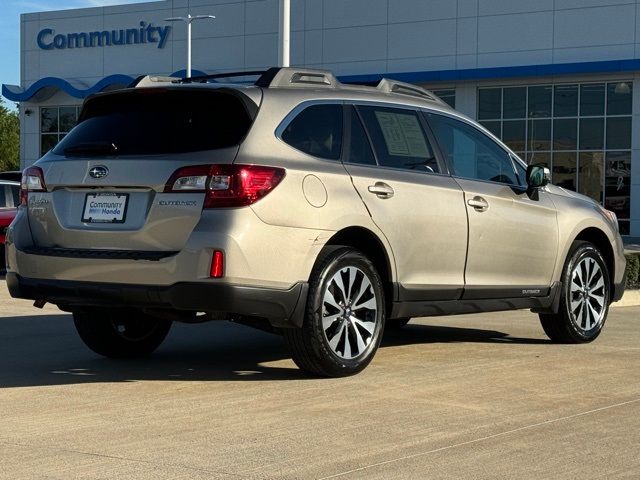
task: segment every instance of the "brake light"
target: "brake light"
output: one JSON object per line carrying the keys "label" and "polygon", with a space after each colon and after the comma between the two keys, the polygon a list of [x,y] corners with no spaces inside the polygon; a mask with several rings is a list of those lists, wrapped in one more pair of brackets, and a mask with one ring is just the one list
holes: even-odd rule
{"label": "brake light", "polygon": [[222,251],[218,250],[214,250],[210,270],[210,278],[219,278],[223,277],[224,273],[224,256]]}
{"label": "brake light", "polygon": [[281,168],[252,165],[209,165],[184,167],[175,171],[165,186],[164,193],[188,193],[205,193],[204,208],[237,207],[253,204],[265,196],[277,186],[285,175],[285,170]]}
{"label": "brake light", "polygon": [[20,199],[20,205],[28,205],[28,192],[46,192],[46,187],[43,172],[40,167],[31,167],[23,171],[21,182]]}

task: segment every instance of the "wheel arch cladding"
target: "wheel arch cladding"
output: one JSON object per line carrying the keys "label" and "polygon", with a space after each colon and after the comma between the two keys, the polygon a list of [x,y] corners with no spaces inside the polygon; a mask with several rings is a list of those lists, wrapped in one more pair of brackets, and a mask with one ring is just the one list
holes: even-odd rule
{"label": "wheel arch cladding", "polygon": [[604,258],[608,270],[610,283],[612,285],[614,284],[615,272],[615,266],[613,249],[607,235],[600,229],[593,227],[589,227],[579,233],[575,240],[581,240],[590,242],[598,248]]}
{"label": "wheel arch cladding", "polygon": [[[379,274],[383,284],[386,301],[388,306],[395,298],[391,261],[384,245],[377,235],[366,228],[360,227],[349,227],[336,232],[325,245],[325,247],[338,246],[346,246],[351,247],[363,253],[374,265]],[[316,263],[323,259],[321,254],[316,261]]]}

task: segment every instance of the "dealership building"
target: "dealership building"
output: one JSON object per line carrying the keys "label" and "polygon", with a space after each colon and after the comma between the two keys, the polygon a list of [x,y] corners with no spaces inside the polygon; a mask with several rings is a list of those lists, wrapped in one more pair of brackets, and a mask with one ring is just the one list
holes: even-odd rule
{"label": "dealership building", "polygon": [[[377,82],[383,75],[428,87],[460,111],[478,120],[528,162],[548,164],[555,183],[590,196],[617,213],[622,234],[640,237],[640,37],[640,3],[622,0],[291,0],[291,65],[332,69],[343,82]],[[230,71],[258,70],[278,64],[278,0],[166,0],[137,4],[26,14],[21,16],[21,85],[2,85],[3,96],[20,104],[22,167],[30,165],[54,145],[74,126],[82,100],[92,93],[121,88],[143,74],[184,75],[187,49],[185,24],[164,21],[171,16],[213,15],[217,18],[193,22],[193,75]]]}

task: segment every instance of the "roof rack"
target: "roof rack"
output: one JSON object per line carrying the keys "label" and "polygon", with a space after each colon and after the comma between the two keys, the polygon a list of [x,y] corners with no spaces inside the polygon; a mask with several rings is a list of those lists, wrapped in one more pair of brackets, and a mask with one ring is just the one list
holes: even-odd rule
{"label": "roof rack", "polygon": [[290,67],[281,67],[283,68],[274,67],[266,71],[255,83],[258,86],[266,88],[297,87],[305,87],[336,88],[341,85],[337,78],[328,70],[305,69]]}
{"label": "roof rack", "polygon": [[221,78],[230,78],[246,76],[262,76],[268,71],[262,70],[257,70],[255,71],[244,71],[230,72],[218,73],[209,75],[205,75],[192,77],[185,77],[179,80],[180,83],[186,83],[201,82],[203,83],[209,80],[215,80]]}
{"label": "roof rack", "polygon": [[[335,89],[343,85],[332,72],[327,70],[309,69],[290,67],[273,67],[266,70],[241,71],[217,73],[192,77],[179,78],[155,75],[139,76],[129,87],[139,87],[162,83],[204,83],[222,78],[244,77],[259,76],[254,85],[264,88],[327,88]],[[373,87],[379,91],[385,93],[399,94],[422,98],[447,107],[447,104],[430,91],[415,85],[383,77],[377,84],[373,82],[366,82],[368,86]]]}
{"label": "roof rack", "polygon": [[179,80],[179,78],[169,76],[155,75],[141,75],[128,85],[129,88],[151,86],[160,83],[177,83]]}
{"label": "roof rack", "polygon": [[446,103],[430,91],[418,86],[390,79],[382,78],[376,88],[381,91],[387,93],[393,93],[413,96],[427,99],[442,105],[447,105]]}

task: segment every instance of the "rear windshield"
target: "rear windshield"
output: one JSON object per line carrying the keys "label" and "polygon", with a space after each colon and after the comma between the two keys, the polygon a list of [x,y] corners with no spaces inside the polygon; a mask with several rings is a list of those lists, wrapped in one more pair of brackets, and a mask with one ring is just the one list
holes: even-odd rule
{"label": "rear windshield", "polygon": [[225,90],[153,89],[136,90],[96,97],[86,102],[81,113],[78,124],[52,151],[57,154],[68,156],[154,154],[178,153],[219,149],[238,145],[246,135],[252,123],[252,114],[245,103],[252,101],[242,98],[242,93]]}

